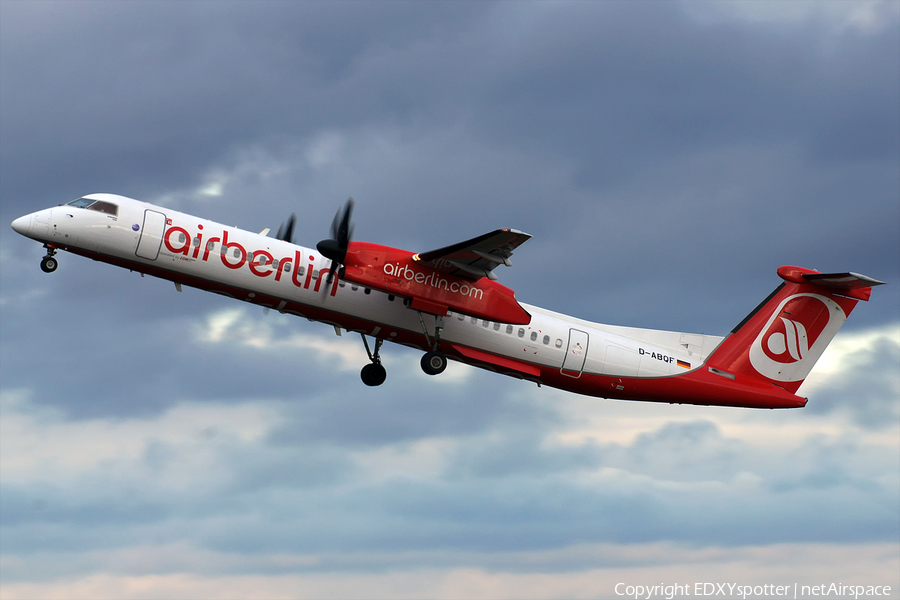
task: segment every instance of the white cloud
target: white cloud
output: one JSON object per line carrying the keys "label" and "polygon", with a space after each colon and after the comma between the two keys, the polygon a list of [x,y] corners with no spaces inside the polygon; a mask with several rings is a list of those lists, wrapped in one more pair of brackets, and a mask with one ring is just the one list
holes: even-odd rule
{"label": "white cloud", "polygon": [[[874,349],[881,348],[883,344],[900,352],[900,322],[881,327],[859,331],[840,332],[829,345],[798,393],[811,396],[832,386],[841,378],[854,378],[855,369],[871,360],[871,354]],[[900,370],[887,373],[893,383],[893,389],[897,398],[900,399]]]}
{"label": "white cloud", "polygon": [[850,29],[865,33],[878,32],[889,26],[896,25],[896,18],[900,13],[900,4],[891,0],[856,0],[852,2],[837,0],[793,0],[789,2],[774,2],[767,0],[725,0],[705,1],[689,0],[680,3],[685,13],[700,23],[738,22],[758,25],[783,23],[794,24],[816,20],[822,20],[838,31]]}
{"label": "white cloud", "polygon": [[212,181],[199,189],[197,193],[201,196],[216,197],[222,196],[225,185],[225,181]]}
{"label": "white cloud", "polygon": [[[282,355],[286,352],[296,352],[297,356],[327,362],[343,370],[358,370],[369,361],[361,340],[355,335],[346,337],[334,335],[327,337],[320,334],[325,328],[310,330],[318,333],[306,333],[311,328],[304,328],[298,332],[285,324],[290,317],[238,307],[225,309],[207,315],[205,322],[194,327],[194,338],[200,343],[244,346],[259,351],[275,352]],[[275,328],[279,326],[289,332],[279,334]]]}
{"label": "white cloud", "polygon": [[[870,434],[839,418],[802,411],[756,411],[629,403],[589,399],[512,382],[504,393],[519,394],[520,407],[551,406],[556,419],[490,422],[481,430],[376,443],[367,447],[320,438],[281,443],[273,436],[291,410],[301,418],[310,408],[294,410],[290,401],[246,401],[235,404],[182,402],[156,417],[70,421],[59,411],[37,407],[24,390],[5,390],[0,399],[0,477],[2,481],[4,598],[38,598],[72,594],[98,598],[229,597],[246,593],[273,597],[524,597],[609,597],[615,583],[722,581],[817,584],[822,577],[889,585],[898,565],[896,546],[864,532],[856,543],[841,542],[854,529],[896,527],[889,507],[900,487],[896,427]],[[260,352],[253,340],[307,349],[290,334],[282,337],[237,309],[209,314],[203,344],[246,344],[248,352]],[[872,332],[860,332],[844,344],[855,353],[878,351],[863,342]],[[835,360],[829,377],[844,377],[853,369],[849,361]],[[785,529],[785,518],[803,536],[823,537],[818,543],[795,540]],[[353,416],[334,411],[328,427],[348,426]],[[709,543],[709,527],[732,542]],[[642,535],[673,541],[627,541]],[[748,543],[759,536],[774,543]]]}
{"label": "white cloud", "polygon": [[[251,402],[239,405],[179,404],[157,417],[149,419],[119,419],[99,418],[74,422],[66,420],[60,410],[34,406],[25,390],[0,391],[2,414],[0,421],[0,474],[5,484],[26,485],[37,483],[50,483],[55,486],[78,486],[84,477],[104,472],[115,477],[130,480],[148,477],[154,481],[154,487],[185,490],[205,480],[216,480],[223,475],[220,462],[224,448],[231,446],[249,448],[258,443],[276,421],[277,412],[264,402]],[[149,472],[153,449],[163,447],[175,459],[167,463],[167,472]]]}
{"label": "white cloud", "polygon": [[[310,599],[427,598],[443,599],[474,598],[495,599],[594,598],[616,598],[616,585],[687,585],[690,591],[679,596],[694,596],[694,584],[710,582],[757,586],[767,584],[788,586],[793,598],[793,585],[839,584],[892,586],[890,598],[897,598],[900,562],[893,544],[786,544],[767,546],[695,548],[670,543],[625,545],[605,544],[582,546],[561,551],[518,555],[513,560],[519,564],[574,563],[585,566],[575,569],[555,570],[532,567],[525,571],[481,567],[395,569],[373,572],[249,574],[202,574],[197,562],[212,568],[234,566],[234,556],[212,554],[199,549],[161,547],[134,554],[130,558],[155,562],[154,555],[167,554],[194,570],[161,574],[123,574],[115,571],[124,561],[113,553],[103,556],[114,567],[105,572],[41,583],[10,581],[4,582],[4,599],[79,598],[134,600],[163,598],[229,600],[238,597]],[[253,560],[260,567],[293,561],[301,570],[307,559],[264,555]]]}

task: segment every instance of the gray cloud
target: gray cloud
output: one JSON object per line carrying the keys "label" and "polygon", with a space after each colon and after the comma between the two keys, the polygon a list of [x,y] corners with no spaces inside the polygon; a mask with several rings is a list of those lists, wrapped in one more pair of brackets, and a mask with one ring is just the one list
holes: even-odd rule
{"label": "gray cloud", "polygon": [[[507,225],[534,234],[501,278],[524,301],[605,323],[724,334],[776,286],[779,264],[861,272],[889,282],[857,307],[841,337],[900,323],[900,169],[900,28],[889,3],[843,17],[838,4],[749,20],[739,13],[769,4],[190,2],[6,2],[0,3],[0,221],[96,191],[122,193],[249,229],[273,228],[292,211],[298,213],[297,238],[309,246],[325,235],[334,211],[349,194],[357,198],[357,238],[423,251]],[[219,298],[65,254],[53,276],[39,272],[40,246],[0,228],[0,349],[3,443],[0,518],[3,581],[40,584],[92,576],[188,573],[215,578],[233,574],[349,574],[458,568],[571,573],[624,565],[671,569],[674,555],[712,549],[823,543],[850,557],[856,544],[893,544],[897,538],[897,345],[890,337],[848,353],[803,411],[753,413],[582,400],[461,366],[436,379],[418,372],[418,351],[385,347],[388,381],[381,389],[363,389],[356,373],[364,360],[358,338]]]}

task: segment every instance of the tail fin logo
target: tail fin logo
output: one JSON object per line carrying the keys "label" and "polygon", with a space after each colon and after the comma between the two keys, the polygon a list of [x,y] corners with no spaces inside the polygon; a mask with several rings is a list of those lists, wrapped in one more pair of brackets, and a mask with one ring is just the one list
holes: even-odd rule
{"label": "tail fin logo", "polygon": [[750,361],[755,370],[769,379],[785,382],[803,380],[830,341],[846,319],[846,315],[838,304],[829,298],[818,294],[803,293],[790,296],[783,300],[773,313],[751,346],[749,354]]}
{"label": "tail fin logo", "polygon": [[785,363],[798,362],[808,354],[810,340],[806,328],[801,322],[781,316],[770,327],[764,338],[764,344],[763,348],[769,358],[777,362]]}

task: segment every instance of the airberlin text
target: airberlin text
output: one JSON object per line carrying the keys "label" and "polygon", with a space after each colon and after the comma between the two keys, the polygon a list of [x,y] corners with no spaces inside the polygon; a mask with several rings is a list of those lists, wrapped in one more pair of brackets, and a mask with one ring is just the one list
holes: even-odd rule
{"label": "airberlin text", "polygon": [[433,271],[427,274],[413,269],[407,265],[386,263],[383,268],[384,274],[408,281],[417,283],[439,289],[447,290],[454,293],[480,300],[483,298],[484,291],[480,288],[456,281],[450,281]]}
{"label": "airberlin text", "polygon": [[[208,263],[211,254],[218,248],[217,254],[223,265],[230,269],[239,269],[246,264],[252,274],[258,277],[263,278],[274,275],[274,281],[280,281],[284,273],[291,271],[291,282],[299,288],[308,289],[312,286],[317,293],[330,270],[326,268],[316,271],[313,256],[308,256],[309,262],[305,264],[304,257],[299,250],[295,250],[293,257],[277,259],[269,252],[265,250],[248,251],[242,244],[229,240],[228,231],[223,231],[220,237],[210,237],[203,240],[203,224],[197,224],[198,232],[193,238],[186,229],[176,226],[169,226],[164,235],[164,244],[167,249],[182,260],[192,261],[197,259]],[[334,277],[331,292],[334,297],[338,286],[338,278]]]}

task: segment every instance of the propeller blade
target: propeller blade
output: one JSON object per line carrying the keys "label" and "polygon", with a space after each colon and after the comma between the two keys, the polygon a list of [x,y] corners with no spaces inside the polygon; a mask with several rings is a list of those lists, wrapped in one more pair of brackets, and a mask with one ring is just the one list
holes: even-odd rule
{"label": "propeller blade", "polygon": [[293,244],[293,231],[296,219],[296,216],[293,212],[286,221],[282,223],[277,232],[276,237],[282,240]]}
{"label": "propeller blade", "polygon": [[332,260],[327,279],[328,288],[333,283],[334,277],[345,261],[350,241],[352,237],[353,229],[351,222],[354,201],[351,196],[342,208],[337,211],[331,225],[331,239],[322,240],[316,246],[319,253]]}
{"label": "propeller blade", "polygon": [[333,282],[336,271],[340,268],[340,264],[336,261],[332,261],[331,265],[330,265],[328,274],[326,280],[327,285],[326,289],[330,287]]}
{"label": "propeller blade", "polygon": [[345,204],[342,217],[336,238],[342,246],[347,247],[351,238],[352,234],[351,219],[354,205],[354,201],[352,197],[350,197]]}

